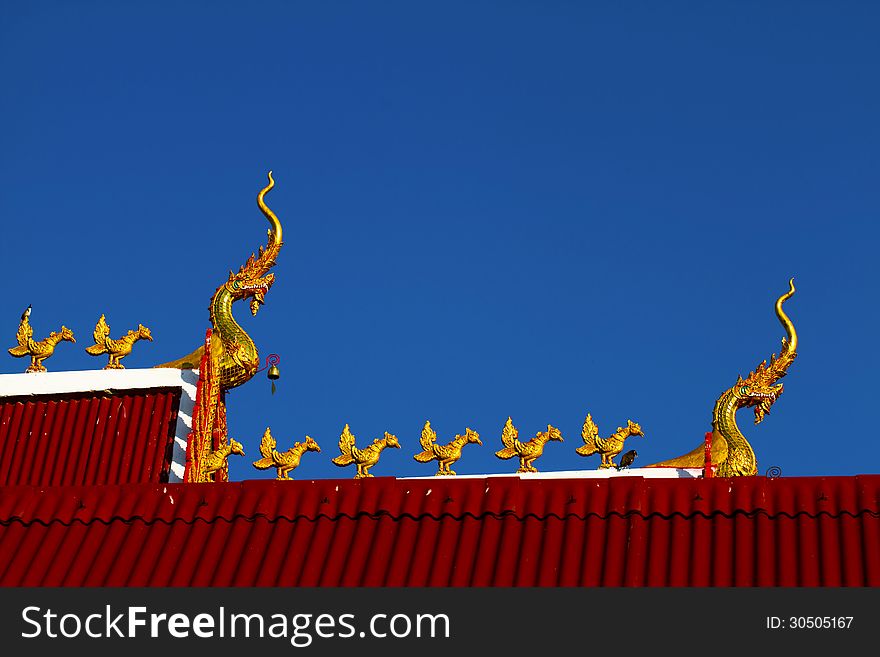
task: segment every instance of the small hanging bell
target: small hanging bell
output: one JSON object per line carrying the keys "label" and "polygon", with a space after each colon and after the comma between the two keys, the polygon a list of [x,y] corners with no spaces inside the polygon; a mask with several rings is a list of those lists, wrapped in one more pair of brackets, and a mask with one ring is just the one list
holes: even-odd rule
{"label": "small hanging bell", "polygon": [[276,391],[275,381],[280,378],[280,371],[277,365],[281,358],[276,354],[273,353],[266,357],[266,365],[268,366],[267,377],[272,383],[271,388],[272,395],[274,395]]}
{"label": "small hanging bell", "polygon": [[275,382],[280,376],[280,372],[278,367],[273,364],[269,369],[267,373],[267,377],[272,381],[271,390],[271,394],[275,395],[276,389]]}

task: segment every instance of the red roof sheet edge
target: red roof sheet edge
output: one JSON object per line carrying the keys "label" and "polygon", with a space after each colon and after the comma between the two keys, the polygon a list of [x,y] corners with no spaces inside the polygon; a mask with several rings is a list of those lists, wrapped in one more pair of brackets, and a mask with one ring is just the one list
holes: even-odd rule
{"label": "red roof sheet edge", "polygon": [[499,478],[458,481],[419,481],[394,479],[289,481],[259,480],[210,484],[155,484],[47,487],[17,486],[0,487],[0,524],[64,524],[102,522],[186,523],[261,519],[271,521],[355,519],[361,518],[418,519],[512,518],[521,519],[651,518],[776,517],[880,517],[880,474],[849,477],[745,478],[699,480],[626,478],[605,480],[579,479],[528,480]]}
{"label": "red roof sheet edge", "polygon": [[151,368],[145,369],[98,370],[51,372],[0,375],[0,398],[38,397],[109,390],[127,391],[166,388],[180,388],[181,392],[175,430],[169,481],[173,483],[183,482],[187,441],[192,428],[192,417],[199,374],[197,370],[182,370],[170,368]]}

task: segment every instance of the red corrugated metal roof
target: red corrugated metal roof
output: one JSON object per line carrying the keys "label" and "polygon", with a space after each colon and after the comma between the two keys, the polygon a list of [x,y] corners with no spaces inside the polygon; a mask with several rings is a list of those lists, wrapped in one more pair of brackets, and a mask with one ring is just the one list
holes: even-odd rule
{"label": "red corrugated metal roof", "polygon": [[59,485],[158,482],[167,480],[172,455],[171,450],[181,392],[180,388],[146,390],[90,392],[19,397],[0,397],[0,485]]}
{"label": "red corrugated metal roof", "polygon": [[0,584],[7,586],[880,586],[880,475],[823,478],[645,479],[630,476],[605,479],[526,479],[499,477],[482,479],[265,481],[213,484],[0,488]]}

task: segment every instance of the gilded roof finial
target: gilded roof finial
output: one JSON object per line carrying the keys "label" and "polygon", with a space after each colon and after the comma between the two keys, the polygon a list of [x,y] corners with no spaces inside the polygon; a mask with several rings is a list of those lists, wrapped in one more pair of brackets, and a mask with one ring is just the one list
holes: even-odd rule
{"label": "gilded roof finial", "polygon": [[[743,408],[754,408],[755,424],[760,423],[783,392],[783,385],[775,382],[784,376],[797,355],[798,337],[793,324],[783,309],[783,303],[794,295],[795,289],[792,277],[789,290],[776,300],[775,312],[786,333],[779,356],[771,355],[769,366],[765,359],[744,379],[740,376],[733,386],[722,393],[716,402],[713,412],[710,452],[711,463],[716,466],[714,476],[723,477],[756,475],[758,471],[755,453],[748,441],[738,428],[736,421],[736,412]],[[705,448],[702,444],[690,452],[679,457],[653,464],[649,467],[699,468],[705,466]]]}
{"label": "gilded roof finial", "polygon": [[626,438],[633,436],[645,436],[639,424],[627,419],[627,427],[619,427],[612,435],[605,439],[599,438],[597,425],[593,421],[589,413],[584,422],[581,435],[585,444],[575,450],[579,455],[586,456],[598,453],[602,456],[599,469],[610,468],[614,467],[618,469],[613,460],[623,449]]}
{"label": "gilded roof finial", "polygon": [[413,456],[417,462],[427,463],[434,459],[438,460],[438,470],[435,476],[452,475],[456,474],[450,467],[452,463],[458,461],[461,457],[464,445],[470,443],[482,445],[478,432],[476,432],[467,427],[465,435],[456,435],[454,439],[445,445],[436,444],[437,435],[431,426],[430,421],[426,421],[421,434],[420,443],[423,451]]}
{"label": "gilded roof finial", "polygon": [[[267,244],[250,256],[237,272],[230,271],[227,279],[216,290],[209,304],[209,317],[216,343],[215,352],[221,389],[225,391],[239,386],[250,380],[259,369],[260,361],[258,350],[253,340],[237,322],[232,311],[235,302],[248,301],[252,315],[256,316],[275,280],[274,274],[268,271],[274,266],[282,244],[282,227],[277,215],[265,204],[264,197],[275,186],[272,171],[268,171],[268,184],[257,194],[257,206],[269,223]],[[197,368],[205,348],[201,346],[188,356],[156,366],[163,367],[189,369]]]}
{"label": "gilded roof finial", "polygon": [[33,329],[29,323],[29,317],[31,313],[31,306],[29,305],[22,314],[16,336],[18,345],[7,350],[13,357],[31,356],[31,365],[24,371],[30,373],[47,371],[43,364],[44,360],[52,356],[58,343],[62,341],[76,342],[72,331],[63,325],[59,332],[50,332],[48,337],[40,341],[33,340]]}
{"label": "gilded roof finial", "polygon": [[357,470],[355,479],[374,477],[367,471],[378,462],[381,453],[386,447],[401,448],[396,436],[386,431],[383,438],[378,438],[365,448],[360,449],[355,446],[355,437],[350,431],[349,425],[345,424],[339,443],[340,456],[331,459],[335,465],[343,467],[355,463]]}
{"label": "gilded roof finial", "polygon": [[95,344],[86,348],[86,352],[95,356],[107,353],[109,357],[109,362],[103,369],[124,369],[124,366],[120,363],[120,359],[130,354],[134,343],[139,340],[144,339],[152,341],[152,337],[149,328],[139,324],[137,331],[129,330],[127,334],[118,339],[110,339],[110,329],[105,320],[105,315],[101,314],[93,334]]}
{"label": "gilded roof finial", "polygon": [[279,453],[276,449],[277,444],[275,439],[271,434],[270,428],[268,426],[261,440],[260,451],[262,458],[252,464],[255,468],[260,469],[276,468],[277,472],[276,480],[290,480],[289,473],[299,466],[302,455],[308,451],[320,452],[321,450],[317,443],[308,435],[304,442],[295,442],[292,447],[283,453]]}
{"label": "gilded roof finial", "polygon": [[505,447],[494,454],[501,459],[509,459],[515,456],[519,456],[520,466],[517,473],[539,472],[532,463],[543,454],[544,445],[550,440],[563,441],[562,435],[559,429],[548,424],[547,432],[539,432],[527,442],[523,443],[518,440],[518,431],[512,423],[512,419],[509,417],[503,429],[501,439]]}

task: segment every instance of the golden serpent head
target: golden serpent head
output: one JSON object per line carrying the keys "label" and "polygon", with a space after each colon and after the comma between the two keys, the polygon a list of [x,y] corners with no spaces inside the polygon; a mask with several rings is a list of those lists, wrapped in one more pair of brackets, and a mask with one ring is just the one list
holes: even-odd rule
{"label": "golden serpent head", "polygon": [[271,170],[268,175],[269,184],[259,192],[257,198],[258,206],[270,224],[267,244],[259,248],[256,254],[252,254],[237,273],[230,272],[228,280],[225,286],[234,301],[250,299],[250,308],[252,315],[256,315],[260,306],[265,303],[265,297],[274,282],[274,274],[268,272],[276,263],[276,259],[282,245],[282,226],[276,215],[264,202],[265,194],[275,186]]}
{"label": "golden serpent head", "polygon": [[250,299],[250,308],[252,315],[256,316],[260,306],[265,303],[265,297],[274,282],[274,274],[271,273],[265,276],[252,276],[243,268],[236,274],[231,274],[226,284],[226,288],[234,301]]}
{"label": "golden serpent head", "polygon": [[783,391],[783,384],[764,384],[758,381],[743,380],[739,379],[733,390],[733,394],[736,400],[737,408],[754,408],[755,424],[759,424],[770,411],[771,407],[781,395]]}
{"label": "golden serpent head", "polygon": [[783,392],[783,385],[775,383],[785,375],[797,355],[798,337],[794,325],[783,309],[783,304],[795,294],[793,279],[789,283],[789,290],[778,298],[775,305],[775,312],[786,333],[782,340],[782,347],[778,356],[772,354],[769,363],[764,359],[745,379],[739,378],[732,391],[736,399],[737,408],[754,407],[755,424],[760,423],[769,412],[772,406]]}

